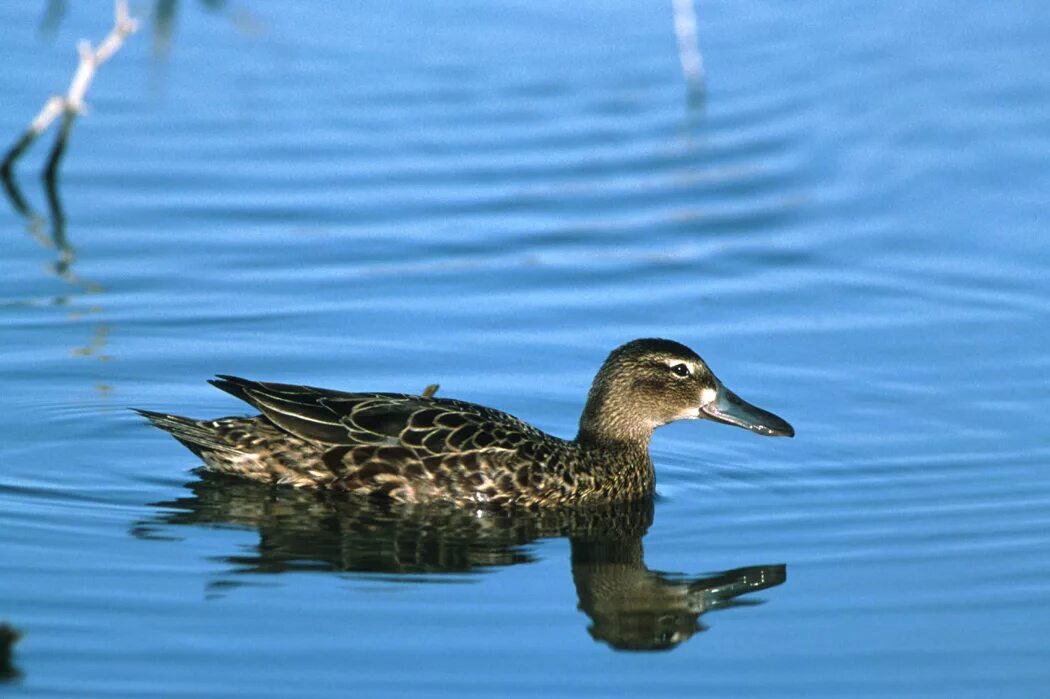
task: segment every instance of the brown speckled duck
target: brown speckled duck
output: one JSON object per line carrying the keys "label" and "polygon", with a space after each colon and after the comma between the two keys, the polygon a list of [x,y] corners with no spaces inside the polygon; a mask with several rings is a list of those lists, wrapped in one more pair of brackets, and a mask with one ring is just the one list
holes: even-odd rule
{"label": "brown speckled duck", "polygon": [[459,504],[542,506],[623,501],[653,494],[656,476],[647,449],[654,428],[679,419],[708,419],[742,427],[766,436],[794,436],[794,429],[780,417],[745,402],[722,385],[700,357],[685,345],[662,339],[638,339],[612,351],[594,379],[575,440],[553,437],[504,412],[462,401],[419,395],[388,393],[349,393],[306,386],[260,382],[224,375],[210,383],[259,409],[261,415],[201,420],[148,411],[137,411],[158,427],[169,432],[205,462],[205,469],[279,485],[331,489],[407,502],[447,501]]}

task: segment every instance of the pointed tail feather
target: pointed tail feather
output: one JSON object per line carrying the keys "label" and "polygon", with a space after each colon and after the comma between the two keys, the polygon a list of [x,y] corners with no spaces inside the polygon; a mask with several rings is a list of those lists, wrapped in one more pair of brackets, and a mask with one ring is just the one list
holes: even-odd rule
{"label": "pointed tail feather", "polygon": [[144,417],[154,426],[169,433],[197,455],[202,456],[202,451],[219,451],[232,452],[236,451],[222,436],[211,423],[175,415],[133,408],[135,412]]}

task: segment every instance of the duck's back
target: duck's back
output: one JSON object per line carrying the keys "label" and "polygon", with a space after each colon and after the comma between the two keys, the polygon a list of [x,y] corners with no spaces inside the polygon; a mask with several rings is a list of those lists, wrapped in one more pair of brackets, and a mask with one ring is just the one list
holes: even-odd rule
{"label": "duck's back", "polygon": [[203,459],[208,469],[274,483],[308,487],[325,487],[357,493],[381,495],[407,502],[442,500],[502,504],[574,500],[594,487],[594,478],[576,443],[553,437],[506,413],[463,401],[393,393],[348,393],[306,386],[258,382],[226,376],[211,383],[259,409],[260,416],[200,420],[143,412],[157,426],[168,431]]}

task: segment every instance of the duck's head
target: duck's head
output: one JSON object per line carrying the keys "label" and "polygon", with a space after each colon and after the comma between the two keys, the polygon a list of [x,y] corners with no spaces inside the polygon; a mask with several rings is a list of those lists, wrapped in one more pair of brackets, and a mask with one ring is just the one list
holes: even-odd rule
{"label": "duck's head", "polygon": [[647,442],[656,427],[681,419],[708,419],[745,428],[765,436],[795,436],[790,424],[774,414],[747,403],[723,385],[696,353],[680,343],[662,339],[638,339],[623,345],[612,351],[599,371],[592,385],[580,424],[579,441],[604,442]]}

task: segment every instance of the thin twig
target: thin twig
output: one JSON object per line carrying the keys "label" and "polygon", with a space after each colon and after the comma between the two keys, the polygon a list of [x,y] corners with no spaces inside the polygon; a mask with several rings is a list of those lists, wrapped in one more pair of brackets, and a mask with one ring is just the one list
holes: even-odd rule
{"label": "thin twig", "polygon": [[693,0],[672,0],[674,16],[674,26],[678,44],[680,60],[684,77],[693,93],[698,96],[702,96],[705,88],[705,81],[703,61],[699,46],[697,27],[697,19]]}
{"label": "thin twig", "polygon": [[5,155],[0,171],[0,175],[7,181],[11,178],[15,162],[55,120],[60,115],[65,115],[62,129],[49,158],[45,176],[53,178],[57,171],[75,117],[85,111],[84,99],[99,66],[111,58],[122,45],[126,37],[138,30],[139,22],[130,16],[126,0],[116,0],[114,28],[94,50],[88,41],[81,41],[78,46],[79,62],[66,96],[51,96],[37,115]]}

